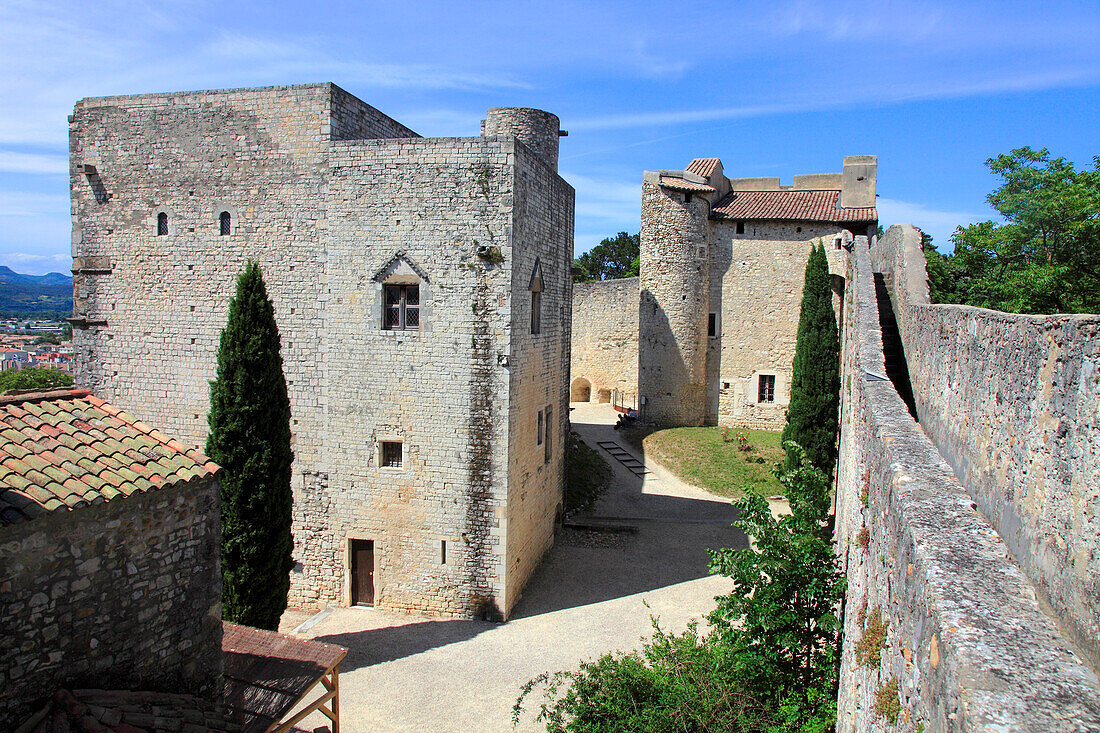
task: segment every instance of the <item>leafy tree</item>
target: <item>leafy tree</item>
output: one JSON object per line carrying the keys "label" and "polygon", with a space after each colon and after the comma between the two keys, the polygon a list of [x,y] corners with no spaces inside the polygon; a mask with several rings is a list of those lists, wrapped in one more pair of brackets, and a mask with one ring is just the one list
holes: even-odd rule
{"label": "leafy tree", "polygon": [[287,604],[292,545],[291,526],[292,513],[290,409],[273,306],[268,298],[259,265],[251,260],[238,278],[236,296],[230,301],[227,324],[220,337],[216,378],[211,384],[210,432],[206,446],[207,455],[225,469],[221,483],[222,517],[223,616],[226,620],[274,631]]}
{"label": "leafy tree", "polygon": [[74,381],[71,375],[56,369],[39,367],[29,367],[24,369],[0,372],[0,392],[5,392],[11,390],[25,390],[30,389],[45,390],[71,386]]}
{"label": "leafy tree", "polygon": [[800,444],[811,462],[820,468],[831,478],[836,464],[840,378],[839,373],[839,342],[837,325],[833,307],[828,264],[824,246],[820,244],[813,247],[807,262],[795,354],[793,361],[787,424],[783,432],[783,441]]}
{"label": "leafy tree", "polygon": [[1065,158],[1051,158],[1048,150],[1023,147],[987,160],[986,164],[1003,182],[986,199],[1006,219],[1004,225],[988,221],[958,228],[953,235],[954,253],[946,259],[947,271],[955,282],[954,301],[1018,313],[1100,312],[1100,157],[1094,159],[1094,170],[1078,172]]}
{"label": "leafy tree", "polygon": [[948,257],[939,252],[931,235],[922,232],[922,250],[925,256],[930,292],[930,298],[933,303],[948,303],[957,302],[958,293],[956,281]]}
{"label": "leafy tree", "polygon": [[841,627],[835,611],[844,594],[845,583],[835,561],[827,519],[830,505],[829,481],[825,473],[815,467],[797,444],[786,443],[788,463],[778,475],[790,502],[791,514],[775,519],[764,497],[752,493],[734,502],[740,514],[736,525],[753,538],[755,547],[740,550],[724,549],[712,553],[711,570],[734,579],[734,591],[720,598],[709,619],[721,643],[728,647],[742,669],[739,675],[743,688],[753,699],[774,701],[788,730],[830,730],[835,718],[835,703],[839,666],[836,646]]}
{"label": "leafy tree", "polygon": [[625,232],[621,232],[612,238],[606,238],[588,252],[575,259],[573,267],[579,271],[574,274],[574,282],[585,282],[630,277],[639,275],[640,261],[640,234],[631,235]]}
{"label": "leafy tree", "polygon": [[717,599],[717,606],[709,616],[711,631],[702,635],[694,624],[684,634],[669,634],[658,627],[639,651],[606,654],[572,671],[541,675],[528,683],[513,710],[513,723],[518,723],[526,697],[539,685],[546,686],[537,717],[551,733],[633,731],[743,731],[777,733],[826,733],[835,725],[839,662],[836,651],[840,625],[835,611],[844,593],[844,581],[835,561],[826,520],[829,507],[828,477],[808,462],[798,445],[788,444],[791,464],[776,472],[790,496],[792,514],[775,520],[764,498],[752,493],[734,502],[740,517],[735,525],[753,537],[753,547],[712,551],[711,571],[734,578],[734,591]]}

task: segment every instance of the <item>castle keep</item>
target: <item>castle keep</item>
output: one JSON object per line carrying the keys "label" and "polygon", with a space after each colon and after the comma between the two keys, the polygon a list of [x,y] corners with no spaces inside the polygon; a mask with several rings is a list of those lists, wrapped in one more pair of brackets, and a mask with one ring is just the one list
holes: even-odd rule
{"label": "castle keep", "polygon": [[[685,425],[714,424],[778,429],[784,425],[805,266],[811,245],[820,241],[826,246],[839,307],[848,250],[855,238],[873,235],[878,224],[875,197],[877,163],[875,156],[848,156],[841,173],[794,176],[793,185],[783,186],[778,178],[725,178],[719,158],[696,159],[683,171],[647,171],[642,178],[640,279],[588,284],[576,292],[574,304],[576,331],[572,371],[574,400],[583,397],[586,387],[592,400],[622,395],[629,401],[637,389],[642,417],[652,422]],[[635,327],[636,342],[620,335],[625,324]]]}
{"label": "castle keep", "polygon": [[425,139],[330,83],[315,85],[87,99],[78,102],[70,122],[75,344],[80,356],[79,384],[200,447],[205,442],[209,382],[234,280],[249,258],[260,261],[276,311],[293,414],[295,560],[290,603],[302,607],[361,603],[440,614],[506,616],[552,538],[560,505],[570,331],[573,191],[557,174],[558,118],[535,109],[489,109],[479,137]]}

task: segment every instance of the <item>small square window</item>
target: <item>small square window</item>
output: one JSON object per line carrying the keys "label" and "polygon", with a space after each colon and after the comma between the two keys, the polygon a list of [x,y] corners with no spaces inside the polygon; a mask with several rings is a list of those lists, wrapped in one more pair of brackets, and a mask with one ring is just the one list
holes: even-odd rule
{"label": "small square window", "polygon": [[775,375],[763,375],[759,375],[758,392],[758,402],[763,403],[773,403],[775,400]]}
{"label": "small square window", "polygon": [[420,300],[419,285],[385,285],[383,289],[383,329],[390,330],[418,330],[420,326]]}
{"label": "small square window", "polygon": [[381,466],[391,468],[398,468],[402,466],[402,443],[398,441],[383,441],[381,444]]}
{"label": "small square window", "polygon": [[745,234],[745,225],[744,221],[736,221],[736,234]]}

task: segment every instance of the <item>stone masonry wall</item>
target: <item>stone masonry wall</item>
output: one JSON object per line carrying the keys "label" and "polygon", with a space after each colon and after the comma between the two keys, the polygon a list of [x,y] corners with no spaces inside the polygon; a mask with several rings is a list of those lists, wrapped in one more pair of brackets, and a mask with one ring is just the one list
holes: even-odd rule
{"label": "stone masonry wall", "polygon": [[[837,731],[844,733],[871,731],[1091,731],[1100,728],[1100,682],[1060,635],[1024,574],[1012,561],[1004,541],[984,517],[920,426],[913,421],[891,382],[886,379],[872,270],[867,247],[857,242],[845,291],[841,393],[841,448],[837,479],[836,540],[847,577]],[[866,650],[874,632],[867,629],[879,614],[885,623],[880,662],[862,661],[856,650],[862,640]],[[897,700],[900,710],[895,727],[876,712],[876,697]]]}
{"label": "stone masonry wall", "polygon": [[36,520],[5,527],[0,532],[0,656],[0,729],[13,730],[43,700],[61,687],[111,687],[220,696],[221,686],[221,599],[219,486],[216,480],[206,480],[69,511],[57,511]]}
{"label": "stone masonry wall", "polygon": [[[710,308],[719,314],[718,335],[708,339],[708,422],[721,425],[775,430],[784,428],[806,264],[811,246],[823,239],[829,254],[830,270],[843,278],[847,251],[833,249],[834,238],[852,236],[836,224],[765,222],[746,221],[744,234],[736,234],[736,222],[719,221],[711,223]],[[758,385],[761,374],[775,376],[775,402],[759,402]]]}
{"label": "stone masonry wall", "polygon": [[[508,454],[507,559],[505,609],[511,609],[554,538],[555,521],[562,507],[564,484],[564,450],[569,418],[567,386],[569,382],[574,214],[574,191],[540,156],[517,140],[515,144],[515,170],[511,259],[512,278],[509,417]],[[531,281],[537,259],[542,282],[540,333],[531,334]],[[537,445],[537,415],[543,410],[547,443]]]}
{"label": "stone masonry wall", "polygon": [[[553,172],[531,174],[522,211],[517,202],[517,144],[510,138],[424,139],[329,83],[320,85],[85,100],[78,103],[71,126],[76,342],[81,357],[78,381],[124,408],[200,446],[205,441],[209,380],[235,277],[250,257],[260,261],[277,316],[293,414],[296,572],[292,573],[291,604],[307,608],[350,602],[351,540],[374,540],[376,604],[388,608],[456,615],[504,615],[517,588],[505,571],[505,539],[517,541],[517,578],[525,576],[552,534],[552,515],[561,489],[548,477],[529,490],[530,516],[521,513],[515,533],[507,534],[511,415],[508,358],[513,345],[513,289],[512,237],[524,226],[522,252],[541,256],[551,284],[543,310],[548,324],[569,316],[558,261],[571,246],[572,192]],[[385,282],[421,282],[421,328],[415,332],[382,330],[382,287]],[[379,467],[380,443],[389,440],[402,442],[402,468]],[[560,364],[569,339],[545,338],[546,365]],[[158,237],[155,220],[161,211],[169,215],[169,234]],[[232,215],[231,235],[219,235],[219,212]],[[529,299],[527,285],[514,297]],[[556,461],[544,473],[561,472]],[[565,409],[554,416],[564,426]]]}
{"label": "stone masonry wall", "polygon": [[574,385],[589,384],[589,401],[600,401],[600,390],[616,391],[631,403],[638,390],[639,277],[621,279],[573,284],[573,301],[572,346],[570,377]]}
{"label": "stone masonry wall", "polygon": [[658,424],[679,425],[702,425],[706,417],[706,365],[709,265],[707,234],[708,202],[699,196],[687,201],[685,195],[664,190],[651,177],[659,174],[647,173],[643,185],[641,209],[641,254],[639,325],[639,394],[645,401],[640,410],[641,419]]}
{"label": "stone masonry wall", "polygon": [[921,424],[999,533],[1017,561],[1055,609],[1075,643],[1094,668],[1100,665],[1100,366],[1100,316],[1029,316],[954,305],[929,305],[927,279],[919,231],[909,226],[893,226],[871,251],[876,271],[885,273],[898,319]]}

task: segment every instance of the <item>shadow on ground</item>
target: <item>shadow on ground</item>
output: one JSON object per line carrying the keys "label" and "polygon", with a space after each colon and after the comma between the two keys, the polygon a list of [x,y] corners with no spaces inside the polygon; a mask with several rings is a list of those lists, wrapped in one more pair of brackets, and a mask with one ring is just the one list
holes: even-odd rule
{"label": "shadow on ground", "polygon": [[464,620],[437,620],[371,629],[357,632],[335,634],[313,637],[317,641],[339,645],[348,649],[348,654],[340,665],[342,672],[391,661],[472,638],[494,626],[491,622]]}

